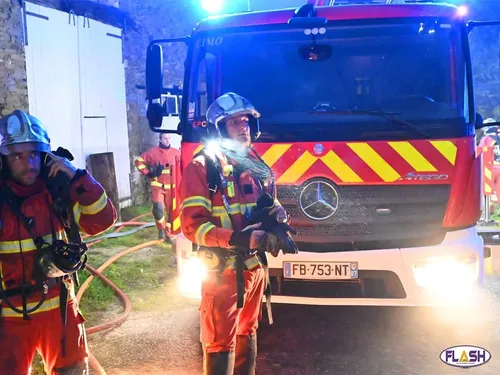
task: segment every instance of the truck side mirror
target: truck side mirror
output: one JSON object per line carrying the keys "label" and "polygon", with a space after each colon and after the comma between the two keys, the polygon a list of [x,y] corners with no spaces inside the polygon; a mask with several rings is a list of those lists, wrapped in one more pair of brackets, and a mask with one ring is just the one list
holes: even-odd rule
{"label": "truck side mirror", "polygon": [[149,48],[148,48],[146,60],[146,87],[147,99],[150,100],[160,99],[162,91],[163,83],[163,53],[162,48],[159,44],[154,44]]}
{"label": "truck side mirror", "polygon": [[161,99],[163,84],[163,54],[162,47],[157,44],[151,44],[147,51],[146,66],[146,90],[148,103],[147,116],[150,128],[153,130],[160,128],[162,124],[163,116],[163,109]]}
{"label": "truck side mirror", "polygon": [[480,129],[487,125],[485,123],[484,125],[484,121],[483,116],[478,113],[476,113],[475,120],[475,129]]}
{"label": "truck side mirror", "polygon": [[479,113],[476,113],[475,129],[477,130],[482,128],[496,126],[500,126],[500,122],[499,122],[492,118],[489,118],[485,120],[483,118]]}

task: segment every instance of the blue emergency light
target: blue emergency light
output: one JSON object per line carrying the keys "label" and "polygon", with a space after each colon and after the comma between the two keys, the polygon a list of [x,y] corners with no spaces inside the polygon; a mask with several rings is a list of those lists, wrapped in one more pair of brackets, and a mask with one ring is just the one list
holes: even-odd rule
{"label": "blue emergency light", "polygon": [[209,13],[214,14],[219,12],[223,9],[224,1],[222,0],[202,0],[201,3],[201,8],[205,11]]}

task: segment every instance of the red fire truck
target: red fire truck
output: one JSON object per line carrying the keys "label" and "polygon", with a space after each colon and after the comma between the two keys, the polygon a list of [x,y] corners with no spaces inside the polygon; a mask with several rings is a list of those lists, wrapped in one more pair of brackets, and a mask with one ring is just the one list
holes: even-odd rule
{"label": "red fire truck", "polygon": [[[261,135],[254,146],[275,172],[279,200],[291,215],[300,251],[299,255],[282,255],[269,259],[274,302],[320,305],[424,305],[438,303],[446,296],[461,295],[483,283],[484,242],[475,228],[482,210],[481,155],[476,155],[475,130],[485,126],[475,107],[468,33],[476,26],[498,24],[494,22],[465,22],[462,9],[451,5],[408,1],[374,1],[370,4],[353,5],[347,0],[341,0],[330,6],[305,5],[299,8],[237,14],[208,18],[198,23],[189,38],[154,40],[148,48],[147,77],[148,116],[152,131],[179,133],[182,137],[180,165],[172,171],[178,188],[183,169],[202,146],[202,139],[206,132],[205,110],[215,98],[226,92],[235,92],[249,99],[261,113]],[[160,114],[159,108],[177,107],[164,101],[162,44],[184,42],[188,46],[180,114],[169,112]],[[182,204],[175,196],[170,225],[179,234],[175,240],[181,284],[198,290],[203,268],[196,258],[195,246],[179,233],[179,212]],[[223,208],[218,214],[227,215]]]}

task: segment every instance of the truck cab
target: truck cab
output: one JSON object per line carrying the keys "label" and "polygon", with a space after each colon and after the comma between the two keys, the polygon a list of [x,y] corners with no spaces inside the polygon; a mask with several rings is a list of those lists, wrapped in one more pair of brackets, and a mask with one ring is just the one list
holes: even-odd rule
{"label": "truck cab", "polygon": [[[185,41],[188,46],[180,121],[176,129],[165,129],[150,115],[152,130],[175,132],[182,135],[181,157],[176,175],[182,179],[182,170],[202,147],[206,133],[206,110],[212,101],[225,92],[235,92],[249,99],[261,113],[260,126],[262,134],[253,146],[273,170],[277,182],[278,199],[291,215],[299,254],[268,257],[274,302],[320,305],[383,305],[418,306],[441,303],[451,297],[473,290],[483,282],[484,255],[483,242],[475,229],[482,210],[481,155],[476,153],[475,130],[484,126],[482,118],[475,109],[471,62],[468,37],[473,24],[465,22],[462,9],[447,4],[398,2],[356,5],[343,1],[338,5],[317,7],[309,3],[299,8],[211,17],[200,22]],[[176,242],[180,279],[197,291],[203,270],[196,258],[195,247],[179,233]],[[148,98],[152,107],[158,102],[154,87],[161,78],[161,69],[151,69],[148,78]],[[161,66],[160,40],[152,42],[148,51],[150,66]],[[183,203],[177,201],[171,218],[173,229],[180,231],[178,216]]]}

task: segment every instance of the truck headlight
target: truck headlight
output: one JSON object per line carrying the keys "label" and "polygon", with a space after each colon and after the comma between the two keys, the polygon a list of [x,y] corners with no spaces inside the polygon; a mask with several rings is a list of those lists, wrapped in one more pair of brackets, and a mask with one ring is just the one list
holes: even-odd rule
{"label": "truck headlight", "polygon": [[413,272],[417,285],[423,288],[441,288],[446,287],[459,288],[473,285],[478,280],[478,266],[476,257],[472,256],[465,258],[435,258],[413,265]]}

